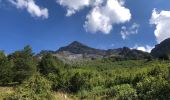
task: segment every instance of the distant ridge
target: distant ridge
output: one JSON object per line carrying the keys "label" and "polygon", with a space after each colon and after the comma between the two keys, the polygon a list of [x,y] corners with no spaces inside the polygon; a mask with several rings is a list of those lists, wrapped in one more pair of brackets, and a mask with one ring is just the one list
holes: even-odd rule
{"label": "distant ridge", "polygon": [[151,54],[152,56],[157,58],[161,58],[165,56],[170,56],[170,38],[169,38],[167,39],[166,39],[159,44],[156,45],[154,49],[152,49]]}
{"label": "distant ridge", "polygon": [[38,55],[40,56],[44,53],[51,53],[55,56],[56,56],[61,59],[68,60],[74,60],[91,59],[108,58],[112,57],[112,58],[114,57],[124,59],[134,59],[138,60],[141,59],[145,59],[149,57],[150,55],[149,53],[134,49],[129,49],[131,48],[126,47],[115,49],[110,49],[106,50],[96,49],[88,46],[84,44],[77,41],[75,41],[73,42],[68,45],[64,47],[62,47],[55,51],[43,51]]}

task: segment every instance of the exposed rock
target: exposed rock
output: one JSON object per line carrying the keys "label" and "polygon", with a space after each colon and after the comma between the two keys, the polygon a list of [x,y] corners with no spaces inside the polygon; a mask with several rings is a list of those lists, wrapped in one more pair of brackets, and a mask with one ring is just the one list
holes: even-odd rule
{"label": "exposed rock", "polygon": [[86,59],[97,59],[113,57],[124,59],[132,59],[130,60],[134,59],[138,60],[139,59],[146,59],[149,55],[150,57],[149,53],[143,52],[144,51],[134,50],[133,48],[133,50],[127,47],[126,47],[115,49],[104,50],[92,48],[88,46],[77,41],[75,41],[73,42],[67,46],[63,47],[62,46],[59,50],[55,51],[43,51],[38,55],[42,55],[43,53],[47,53],[47,52],[51,53],[55,56],[62,60],[66,60],[64,61],[70,60],[72,61]]}

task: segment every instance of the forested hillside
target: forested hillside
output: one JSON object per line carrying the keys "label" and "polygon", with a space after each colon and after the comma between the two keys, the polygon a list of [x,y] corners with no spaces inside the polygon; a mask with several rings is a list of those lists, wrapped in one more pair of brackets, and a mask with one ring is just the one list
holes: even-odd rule
{"label": "forested hillside", "polygon": [[[107,58],[92,60],[70,64],[64,63],[56,57],[49,53],[44,53],[41,58],[37,58],[37,56],[32,52],[32,48],[30,46],[26,46],[23,50],[17,51],[13,53],[6,56],[1,50],[0,55],[0,82],[1,88],[6,88],[0,91],[0,99],[11,100],[43,100],[74,99],[72,100],[87,99],[91,100],[94,99],[104,99],[108,100],[112,99],[117,100],[170,100],[170,61],[168,60],[144,59],[146,60],[130,60],[126,59],[122,60],[118,60],[110,58]],[[65,95],[58,98],[59,94]]]}

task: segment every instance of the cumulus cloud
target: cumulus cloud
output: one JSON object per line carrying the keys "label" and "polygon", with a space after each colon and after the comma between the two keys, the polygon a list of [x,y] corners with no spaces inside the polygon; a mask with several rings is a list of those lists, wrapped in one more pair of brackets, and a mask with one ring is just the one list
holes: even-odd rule
{"label": "cumulus cloud", "polygon": [[152,24],[156,25],[156,28],[154,32],[155,35],[158,43],[159,43],[167,38],[170,38],[170,27],[169,29],[170,23],[170,11],[163,11],[165,10],[160,11],[160,12],[155,9],[152,11],[152,16],[150,20],[150,24]]}
{"label": "cumulus cloud", "polygon": [[90,13],[87,17],[86,16],[87,20],[85,23],[84,27],[86,30],[87,31],[93,32],[94,33],[98,31],[100,31],[107,34],[111,31],[112,27],[112,24],[110,22],[110,18],[109,17],[102,14],[101,15],[100,8],[98,7],[97,7],[93,8],[93,9]]}
{"label": "cumulus cloud", "polygon": [[125,1],[123,0],[56,0],[58,4],[63,5],[61,6],[66,7],[67,11],[67,12],[66,16],[70,16],[74,14],[78,11],[86,7],[90,7],[91,9],[91,10],[86,17],[86,21],[85,22],[84,27],[86,30],[86,31],[94,33],[99,31],[106,34],[109,34],[112,29],[114,24],[118,24],[128,22],[131,18],[131,14],[129,9],[124,7]]}
{"label": "cumulus cloud", "polygon": [[129,9],[125,8],[123,4],[125,3],[120,2],[117,0],[107,0],[107,2],[102,6],[103,5],[97,6],[95,6],[86,17],[86,21],[85,22],[84,27],[86,30],[86,31],[94,33],[99,31],[106,34],[109,34],[112,29],[114,24],[118,24],[128,22],[131,18],[131,14]]}
{"label": "cumulus cloud", "polygon": [[136,45],[131,49],[135,49],[139,50],[150,53],[151,51],[154,47],[155,46],[148,46],[150,45],[142,46]]}
{"label": "cumulus cloud", "polygon": [[133,23],[132,26],[128,27],[124,26],[121,27],[121,32],[120,32],[122,36],[122,40],[123,38],[124,40],[128,37],[127,36],[135,34],[138,34],[138,30],[140,26],[139,24],[135,23]]}
{"label": "cumulus cloud", "polygon": [[76,11],[78,11],[84,8],[85,7],[90,5],[91,0],[57,0],[57,4],[58,3],[63,6],[67,8],[67,12],[66,16],[70,16],[76,13]]}
{"label": "cumulus cloud", "polygon": [[[131,14],[129,9],[125,7],[125,0],[56,0],[57,3],[62,6],[66,8],[67,10],[66,16],[70,16],[74,14],[82,9],[86,8],[84,7],[88,7],[91,9],[87,15],[86,18],[86,20],[83,26],[87,32],[95,33],[97,32],[101,32],[105,34],[109,34],[115,24],[121,24],[130,21],[131,17]],[[33,17],[37,17],[48,18],[48,10],[47,8],[43,8],[36,4],[35,1],[36,0],[7,0],[10,2],[14,5],[19,9],[26,9]],[[128,33],[124,33],[124,37],[129,34],[132,34],[132,32]]]}
{"label": "cumulus cloud", "polygon": [[37,17],[48,18],[48,9],[46,8],[42,8],[37,5],[36,5],[34,0],[7,0],[14,5],[19,9],[26,9],[33,17]]}
{"label": "cumulus cloud", "polygon": [[70,16],[74,14],[80,10],[86,7],[92,7],[101,5],[105,0],[56,0],[58,4],[66,8],[67,10],[66,16]]}

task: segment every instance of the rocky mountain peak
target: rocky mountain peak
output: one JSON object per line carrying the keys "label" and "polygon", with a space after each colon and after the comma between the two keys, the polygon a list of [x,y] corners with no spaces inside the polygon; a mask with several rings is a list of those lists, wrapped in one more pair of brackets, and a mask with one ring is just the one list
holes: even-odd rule
{"label": "rocky mountain peak", "polygon": [[77,41],[74,41],[68,45],[72,46],[70,45],[76,46],[85,45]]}
{"label": "rocky mountain peak", "polygon": [[104,55],[105,52],[102,50],[92,48],[84,44],[77,41],[75,41],[73,42],[67,46],[61,48],[56,52],[61,52],[66,51],[76,54],[100,54]]}
{"label": "rocky mountain peak", "polygon": [[152,56],[157,57],[158,57],[158,58],[166,55],[170,55],[170,38],[166,39],[159,44],[156,45],[154,49],[152,49],[151,54]]}

